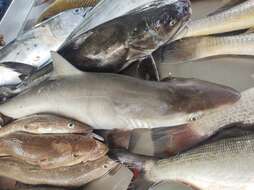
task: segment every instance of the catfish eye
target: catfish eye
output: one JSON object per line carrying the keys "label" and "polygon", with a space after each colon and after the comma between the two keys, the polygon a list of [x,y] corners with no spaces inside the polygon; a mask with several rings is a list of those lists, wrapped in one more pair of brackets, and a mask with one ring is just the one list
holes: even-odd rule
{"label": "catfish eye", "polygon": [[68,128],[69,128],[73,129],[75,126],[76,125],[72,122],[68,123]]}
{"label": "catfish eye", "polygon": [[174,18],[173,20],[171,20],[169,24],[170,26],[174,26],[177,22]]}

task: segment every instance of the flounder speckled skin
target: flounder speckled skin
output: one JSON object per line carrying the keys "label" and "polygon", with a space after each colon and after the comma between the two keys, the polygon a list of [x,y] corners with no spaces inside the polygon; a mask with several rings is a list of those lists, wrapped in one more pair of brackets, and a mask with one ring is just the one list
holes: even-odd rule
{"label": "flounder speckled skin", "polygon": [[34,115],[28,116],[14,121],[1,128],[0,129],[0,137],[1,137],[17,132],[24,132],[36,134],[52,134],[56,133],[60,134],[69,133],[91,134],[92,132],[92,128],[80,122],[67,118],[54,115],[46,114],[36,114]]}
{"label": "flounder speckled skin", "polygon": [[81,186],[90,182],[104,175],[119,164],[105,156],[94,161],[90,161],[82,163],[67,167],[63,167],[52,169],[48,169],[46,170],[34,165],[31,165],[13,158],[4,157],[0,159],[0,176],[1,176],[13,179],[26,184],[37,185],[49,185],[66,187]]}
{"label": "flounder speckled skin", "polygon": [[4,137],[0,138],[0,156],[10,156],[24,161],[30,164],[37,165],[44,169],[49,169],[61,167],[66,166],[71,166],[77,164],[81,162],[93,161],[98,159],[106,154],[108,150],[106,146],[98,141],[88,136],[69,134],[40,135],[36,135],[23,133],[15,133]]}
{"label": "flounder speckled skin", "polygon": [[77,67],[86,71],[103,72],[120,72],[128,66],[134,61],[143,59],[151,54],[155,50],[167,42],[172,41],[177,33],[182,29],[189,18],[191,9],[189,0],[184,0],[170,1],[165,0],[161,1],[155,1],[149,6],[142,6],[120,17],[116,18],[74,38],[60,50],[61,54],[69,61]]}

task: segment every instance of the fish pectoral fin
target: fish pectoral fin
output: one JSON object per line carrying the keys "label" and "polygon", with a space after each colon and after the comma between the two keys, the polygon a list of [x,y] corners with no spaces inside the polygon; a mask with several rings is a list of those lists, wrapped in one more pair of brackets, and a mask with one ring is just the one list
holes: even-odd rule
{"label": "fish pectoral fin", "polygon": [[232,8],[237,5],[245,1],[246,0],[224,0],[223,2],[223,6],[218,9],[215,11],[209,14],[208,15],[208,16],[212,16],[220,13],[227,10]]}
{"label": "fish pectoral fin", "polygon": [[53,62],[53,69],[52,78],[57,78],[61,76],[68,76],[79,75],[83,73],[83,72],[74,67],[74,66],[65,59],[59,54],[56,52],[51,51],[51,54]]}

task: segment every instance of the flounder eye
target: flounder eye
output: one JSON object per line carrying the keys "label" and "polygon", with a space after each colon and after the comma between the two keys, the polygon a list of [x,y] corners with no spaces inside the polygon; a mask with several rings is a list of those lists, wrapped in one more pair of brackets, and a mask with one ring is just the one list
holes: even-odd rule
{"label": "flounder eye", "polygon": [[68,123],[68,128],[72,128],[71,129],[75,128],[75,124],[73,122],[69,122],[71,123]]}

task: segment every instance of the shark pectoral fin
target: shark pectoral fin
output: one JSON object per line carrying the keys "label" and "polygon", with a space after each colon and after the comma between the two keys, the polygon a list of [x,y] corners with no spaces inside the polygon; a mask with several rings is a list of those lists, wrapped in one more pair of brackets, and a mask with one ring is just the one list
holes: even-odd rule
{"label": "shark pectoral fin", "polygon": [[53,62],[53,71],[52,76],[53,78],[57,78],[61,76],[68,76],[79,75],[83,73],[83,72],[74,67],[74,66],[65,59],[59,54],[57,52],[51,51],[51,54]]}

